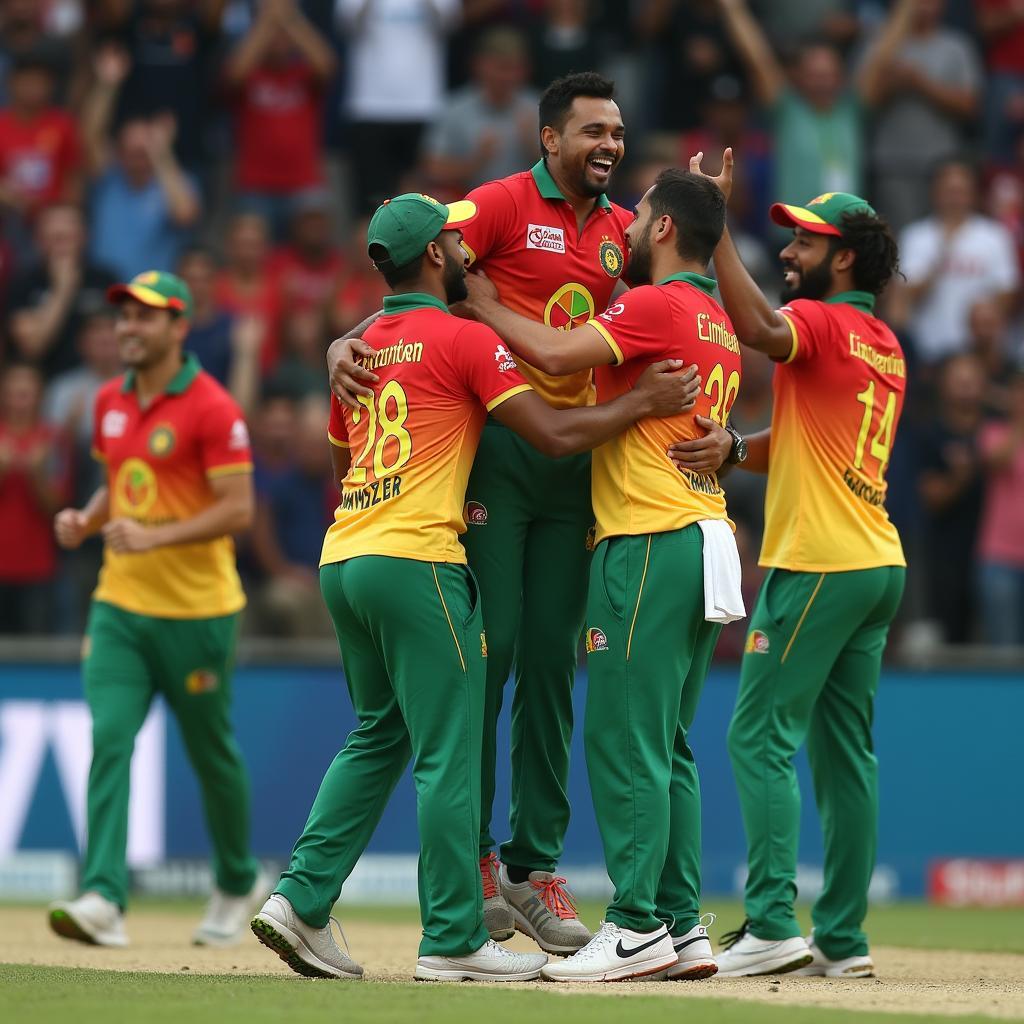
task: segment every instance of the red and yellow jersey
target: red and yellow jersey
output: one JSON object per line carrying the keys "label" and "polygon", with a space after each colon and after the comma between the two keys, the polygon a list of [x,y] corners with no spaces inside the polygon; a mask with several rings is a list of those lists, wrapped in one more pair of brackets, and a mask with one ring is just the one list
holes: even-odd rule
{"label": "red and yellow jersey", "polygon": [[363,341],[377,351],[362,363],[380,377],[372,398],[359,398],[360,409],[352,411],[333,398],[328,440],[351,451],[351,465],[343,483],[341,500],[322,547],[321,566],[360,555],[381,555],[427,561],[466,563],[466,554],[457,537],[465,532],[464,507],[466,486],[487,412],[530,388],[517,369],[512,355],[491,328],[452,316],[443,303],[427,294],[386,295],[383,315],[363,334]]}
{"label": "red and yellow jersey", "polygon": [[[93,454],[106,465],[111,518],[128,517],[150,526],[192,518],[216,501],[209,480],[219,475],[253,472],[248,433],[241,410],[224,389],[202,369],[194,356],[186,355],[184,364],[162,393],[144,408],[139,404],[131,372],[103,386],[96,397]],[[137,614],[179,619],[207,618],[235,613],[246,604],[236,567],[233,538],[225,536],[208,541],[164,547],[141,553],[116,553],[106,547],[95,598]]]}
{"label": "red and yellow jersey", "polygon": [[900,538],[885,509],[886,472],[906,391],[906,361],[893,331],[872,315],[874,297],[866,292],[850,292],[822,301],[797,300],[779,310],[791,327],[793,342],[790,356],[775,369],[771,446],[766,503],[766,520],[760,560],[762,566],[814,572],[853,570],[905,564]]}
{"label": "red and yellow jersey", "polygon": [[667,532],[706,519],[728,520],[724,493],[715,474],[702,475],[679,471],[666,454],[670,444],[704,435],[693,419],[698,414],[726,423],[741,382],[740,349],[730,319],[712,296],[714,281],[696,274],[680,273],[654,285],[631,290],[590,323],[605,337],[614,355],[616,364],[596,368],[598,399],[605,403],[630,390],[647,366],[662,359],[676,358],[697,366],[706,386],[693,411],[666,418],[648,418],[635,423],[619,436],[594,450],[591,487],[599,541],[609,536]]}
{"label": "red and yellow jersey", "polygon": [[[575,213],[541,160],[530,170],[479,186],[466,197],[477,205],[478,217],[463,228],[465,246],[474,264],[478,264],[497,287],[502,304],[532,320],[566,331],[585,323],[607,307],[626,260],[625,230],[633,218],[628,211],[611,203],[603,194],[580,233]],[[588,370],[561,377],[550,377],[521,360],[520,367],[527,380],[555,408],[577,407],[594,403],[592,373]]]}

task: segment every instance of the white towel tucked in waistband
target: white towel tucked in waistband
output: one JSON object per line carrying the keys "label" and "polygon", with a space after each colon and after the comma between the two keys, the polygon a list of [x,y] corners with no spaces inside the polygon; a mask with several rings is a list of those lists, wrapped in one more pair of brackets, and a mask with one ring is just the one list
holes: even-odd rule
{"label": "white towel tucked in waistband", "polygon": [[725,520],[703,520],[698,522],[703,534],[703,554],[705,617],[708,622],[728,623],[746,616],[741,589],[741,569],[739,556],[733,531]]}

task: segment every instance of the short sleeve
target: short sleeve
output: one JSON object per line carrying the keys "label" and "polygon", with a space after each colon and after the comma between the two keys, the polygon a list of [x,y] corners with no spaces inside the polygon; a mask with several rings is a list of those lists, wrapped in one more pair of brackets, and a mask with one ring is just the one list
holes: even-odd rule
{"label": "short sleeve", "polygon": [[209,477],[252,472],[252,459],[248,429],[243,415],[233,400],[224,395],[201,414],[199,434],[200,456],[205,473]]}
{"label": "short sleeve", "polygon": [[671,311],[664,296],[656,286],[642,286],[622,295],[603,313],[587,322],[587,326],[595,328],[604,338],[613,353],[615,365],[619,365],[633,358],[662,356],[666,351],[664,325],[671,321]]}
{"label": "short sleeve", "polygon": [[531,389],[519,371],[513,355],[496,333],[483,325],[475,323],[467,323],[455,337],[452,350],[452,360],[460,381],[470,394],[474,395],[482,402],[489,412],[508,399]]}
{"label": "short sleeve", "polygon": [[332,445],[342,448],[349,448],[350,444],[342,404],[335,394],[331,393],[330,414],[328,430],[328,439]]}
{"label": "short sleeve", "polygon": [[469,255],[471,264],[482,261],[514,235],[517,218],[517,213],[514,199],[506,186],[499,182],[489,182],[471,191],[465,198],[477,206],[478,213],[476,219],[463,227],[463,245]]}
{"label": "short sleeve", "polygon": [[105,414],[105,404],[104,390],[100,390],[96,395],[93,412],[93,422],[91,448],[91,452],[94,459],[103,464],[107,463],[107,453],[103,441],[102,426]]}
{"label": "short sleeve", "polygon": [[789,364],[800,362],[814,357],[820,349],[821,338],[829,328],[828,316],[819,302],[808,300],[797,300],[779,308],[778,312],[786,322],[790,330],[792,342],[789,355],[775,360],[780,363]]}

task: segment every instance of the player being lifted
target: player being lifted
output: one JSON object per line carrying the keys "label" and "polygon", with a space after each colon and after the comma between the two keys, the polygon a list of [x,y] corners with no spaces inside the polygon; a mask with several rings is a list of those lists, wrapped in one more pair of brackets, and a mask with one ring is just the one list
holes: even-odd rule
{"label": "player being lifted", "polygon": [[[873,703],[888,631],[903,594],[905,562],[900,539],[885,510],[886,472],[904,400],[907,364],[894,333],[873,314],[876,300],[898,268],[898,252],[889,228],[864,199],[845,193],[826,193],[799,207],[778,203],[771,208],[772,220],[795,231],[782,253],[786,305],[774,311],[744,269],[727,231],[714,254],[720,290],[741,342],[776,359],[771,428],[749,439],[745,468],[769,473],[760,564],[768,569],[752,618],[728,742],[749,844],[744,923],[718,961],[722,977],[789,972],[865,977],[874,972],[863,924],[875,856],[878,812],[877,767],[872,744]],[[824,832],[825,885],[814,906],[811,940],[803,939],[793,909],[801,803],[792,758],[805,740]],[[726,149],[723,173],[714,180],[729,194],[733,153]],[[700,154],[690,165],[699,171]]]}
{"label": "player being lifted", "polygon": [[423,930],[416,978],[512,981],[536,978],[547,957],[513,953],[488,938],[476,850],[480,819],[480,760],[488,650],[478,588],[461,543],[466,485],[487,414],[550,458],[564,457],[607,441],[643,417],[672,414],[692,405],[697,390],[692,374],[671,374],[683,364],[670,359],[657,364],[616,400],[597,407],[551,408],[523,379],[502,340],[487,327],[450,315],[446,304],[466,298],[463,229],[471,228],[477,209],[467,201],[448,208],[426,196],[408,193],[378,208],[368,228],[368,253],[391,287],[382,316],[363,335],[378,380],[353,411],[333,399],[330,437],[342,498],[324,542],[320,583],[338,634],[350,694],[360,723],[329,769],[278,888],[252,923],[257,936],[300,974],[332,978],[360,977],[362,969],[333,942],[329,914],[349,874],[368,843],[396,783],[412,757],[420,838],[420,899]]}
{"label": "player being lifted", "polygon": [[[598,530],[587,605],[588,690],[585,735],[588,774],[614,897],[598,935],[566,962],[545,966],[543,976],[556,981],[614,981],[666,971],[671,978],[705,978],[717,971],[705,925],[700,922],[701,810],[697,770],[687,739],[721,624],[743,616],[739,558],[716,474],[724,453],[689,414],[642,421],[594,451],[592,492]],[[565,375],[595,368],[598,402],[616,400],[654,360],[673,357],[696,363],[705,385],[695,413],[725,425],[741,383],[740,349],[728,317],[712,296],[714,285],[705,270],[724,226],[725,198],[717,187],[699,175],[676,169],[663,172],[638,204],[636,217],[625,233],[630,256],[625,276],[637,286],[564,339],[499,304],[486,283],[471,276],[469,312],[495,329],[516,352],[549,374]],[[669,445],[690,438],[693,470],[679,475],[666,455]]]}

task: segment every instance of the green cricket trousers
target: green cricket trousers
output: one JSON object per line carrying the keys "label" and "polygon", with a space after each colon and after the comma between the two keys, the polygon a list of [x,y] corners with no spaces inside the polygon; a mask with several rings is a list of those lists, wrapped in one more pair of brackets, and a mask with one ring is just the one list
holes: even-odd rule
{"label": "green cricket trousers", "polygon": [[479,581],[488,645],[486,703],[483,738],[480,855],[484,856],[496,846],[491,832],[497,751],[496,735],[505,684],[515,662],[515,682],[511,713],[511,776],[510,839],[500,847],[501,860],[520,869],[554,871],[560,859],[570,816],[567,786],[573,719],[572,696],[579,640],[584,618],[590,558],[586,537],[593,524],[589,453],[557,459],[544,457],[512,431],[489,419],[485,425],[467,489],[471,514],[463,540],[473,572]]}
{"label": "green cricket trousers", "polygon": [[872,742],[873,705],[889,628],[903,594],[905,569],[894,566],[855,571],[816,573],[772,569],[764,580],[751,620],[737,701],[728,736],[728,747],[738,788],[748,847],[748,873],[745,901],[750,930],[760,938],[780,940],[802,934],[794,912],[801,798],[792,758],[805,739],[824,838],[824,887],[812,910],[816,944],[830,960],[868,954],[868,942],[861,926],[866,915],[868,888],[875,862],[878,809],[877,763]]}
{"label": "green cricket trousers", "polygon": [[615,891],[605,919],[636,931],[651,932],[665,924],[674,936],[681,936],[699,922],[701,879],[701,802],[697,767],[687,739],[721,626],[704,620],[703,535],[696,523],[680,530],[646,535],[612,537],[598,544],[591,573],[587,614],[588,688],[584,733],[588,774],[608,872]]}
{"label": "green cricket trousers", "polygon": [[179,724],[184,745],[199,781],[213,852],[216,887],[231,895],[245,895],[255,883],[258,867],[249,850],[250,796],[246,769],[232,732],[230,720],[232,670],[239,615],[187,620],[152,617],[133,613],[102,601],[94,601],[90,612],[83,669],[85,694],[92,717],[93,752],[87,791],[88,836],[81,890],[95,891],[125,908],[129,884],[126,862],[130,765],[135,740],[155,695],[161,693]]}
{"label": "green cricket trousers", "polygon": [[345,881],[368,844],[394,788],[412,757],[420,841],[419,894],[423,933],[419,954],[458,956],[477,950],[487,941],[476,850],[479,827],[480,756],[485,684],[485,641],[476,583],[465,565],[363,555],[321,567],[321,588],[335,625],[350,695],[359,723],[327,771],[277,891],[286,897],[306,924],[324,928]]}

